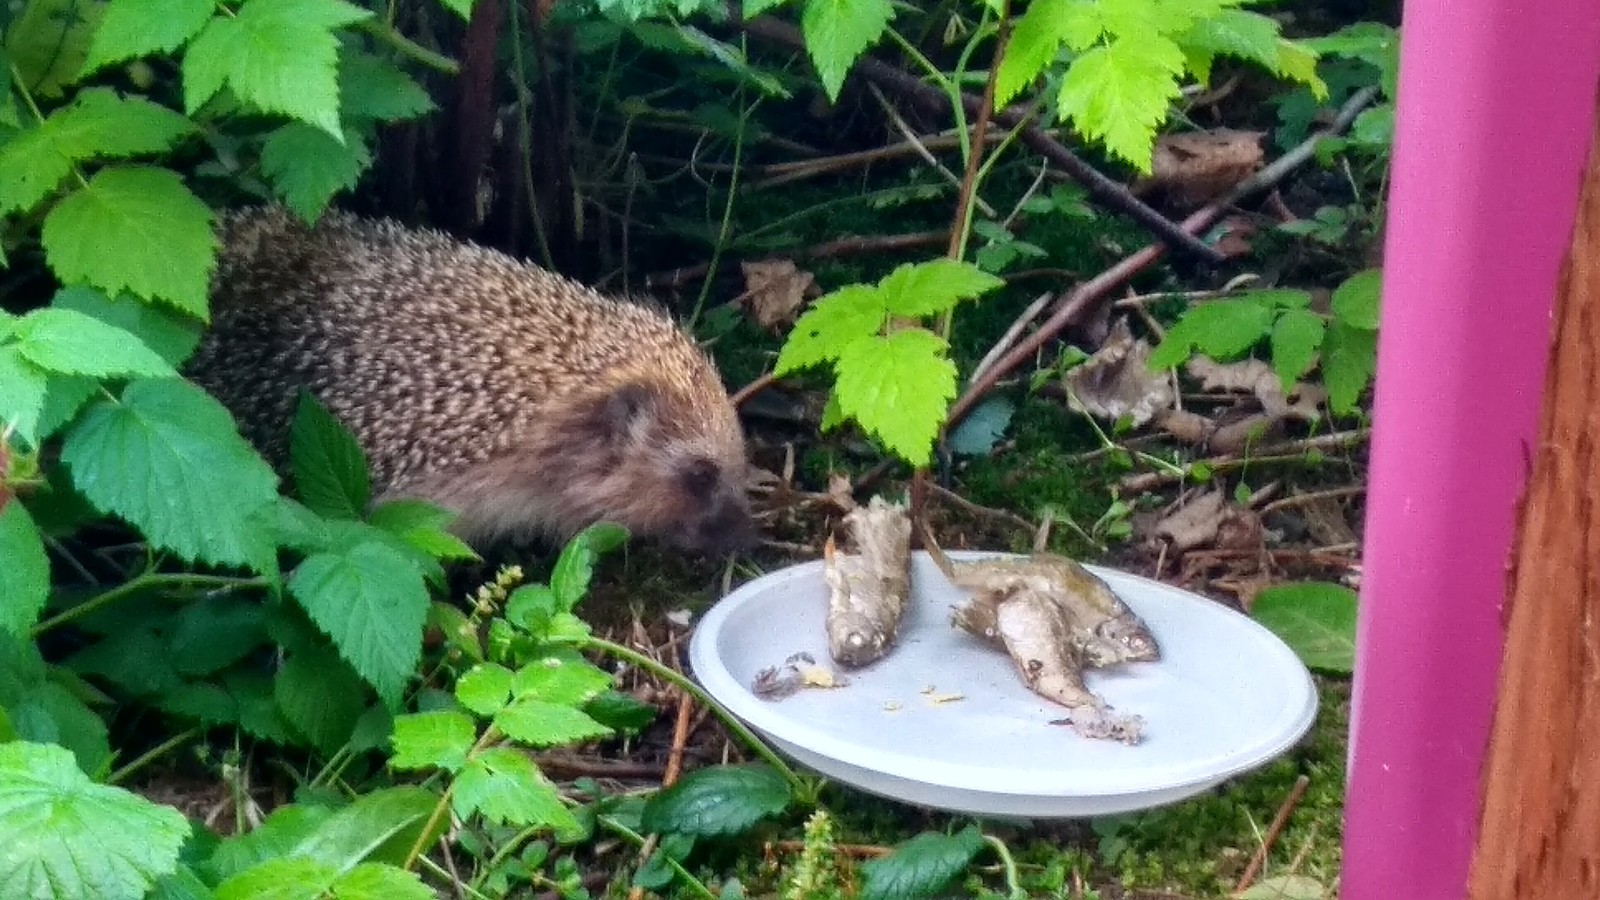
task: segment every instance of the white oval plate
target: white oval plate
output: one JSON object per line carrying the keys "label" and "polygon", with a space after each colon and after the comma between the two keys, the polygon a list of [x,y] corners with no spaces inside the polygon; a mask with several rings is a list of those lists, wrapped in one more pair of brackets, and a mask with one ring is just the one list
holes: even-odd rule
{"label": "white oval plate", "polygon": [[[1290,648],[1258,623],[1209,599],[1143,577],[1089,565],[1147,624],[1162,647],[1162,661],[1088,672],[1088,686],[1118,711],[1144,717],[1144,740],[1137,745],[1085,739],[1066,726],[1049,724],[1068,712],[1025,688],[1006,654],[990,649],[949,625],[950,610],[967,596],[947,580],[923,551],[913,556],[912,596],[895,649],[877,664],[854,672],[838,667],[828,654],[824,628],[827,594],[819,559],[752,579],[715,605],[697,625],[688,651],[694,674],[712,696],[792,758],[830,778],[900,801],[970,814],[1033,818],[1070,818],[1106,815],[1167,804],[1190,797],[1287,752],[1312,725],[1318,697],[1309,673]],[[757,673],[801,650],[850,680],[842,689],[803,689],[780,701],[762,700],[750,690]],[[954,550],[953,559],[974,559],[1012,555]],[[936,704],[931,694],[963,698]]]}

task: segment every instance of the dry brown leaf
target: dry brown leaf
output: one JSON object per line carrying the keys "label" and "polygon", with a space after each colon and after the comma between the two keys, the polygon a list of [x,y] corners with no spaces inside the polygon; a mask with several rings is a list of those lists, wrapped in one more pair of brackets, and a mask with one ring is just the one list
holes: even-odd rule
{"label": "dry brown leaf", "polygon": [[1177,206],[1196,207],[1222,197],[1260,168],[1264,160],[1264,151],[1261,144],[1265,132],[1216,129],[1208,131],[1162,135],[1156,142],[1153,151],[1151,176],[1141,182],[1141,189],[1163,190],[1169,201]]}
{"label": "dry brown leaf", "polygon": [[784,258],[743,262],[741,266],[746,282],[746,290],[742,302],[758,324],[770,331],[794,320],[806,299],[815,289],[814,276],[809,272],[800,270],[793,261]]}
{"label": "dry brown leaf", "polygon": [[1205,416],[1186,410],[1170,409],[1162,412],[1155,419],[1157,426],[1170,435],[1193,445],[1205,444],[1217,427],[1215,422]]}
{"label": "dry brown leaf", "polygon": [[1280,380],[1269,364],[1261,360],[1251,359],[1225,364],[1218,363],[1203,355],[1196,355],[1187,362],[1186,371],[1201,382],[1202,390],[1251,393],[1261,405],[1264,412],[1273,419],[1294,419],[1313,424],[1321,419],[1320,405],[1326,398],[1326,392],[1318,386],[1297,382],[1289,396],[1284,393]]}
{"label": "dry brown leaf", "polygon": [[1175,549],[1186,550],[1205,545],[1215,538],[1225,512],[1225,501],[1220,488],[1201,495],[1155,524],[1155,533],[1171,540]]}
{"label": "dry brown leaf", "polygon": [[1342,545],[1357,542],[1357,536],[1349,524],[1343,505],[1333,498],[1324,497],[1301,504],[1300,511],[1311,537],[1322,546]]}
{"label": "dry brown leaf", "polygon": [[1094,355],[1068,372],[1063,378],[1069,393],[1069,405],[1075,410],[1113,421],[1127,416],[1135,427],[1142,425],[1173,404],[1175,397],[1171,382],[1165,373],[1151,372],[1146,363],[1152,347],[1145,340],[1133,338],[1125,318],[1116,323],[1106,341]]}

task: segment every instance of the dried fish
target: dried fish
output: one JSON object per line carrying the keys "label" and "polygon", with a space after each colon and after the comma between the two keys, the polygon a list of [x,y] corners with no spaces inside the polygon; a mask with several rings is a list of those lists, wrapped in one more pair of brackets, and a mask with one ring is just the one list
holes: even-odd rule
{"label": "dried fish", "polygon": [[[1160,660],[1160,647],[1146,624],[1098,577],[1073,560],[1055,554],[1039,553],[1020,558],[999,558],[960,562],[950,561],[930,535],[925,535],[926,546],[935,563],[954,584],[989,599],[992,604],[1019,591],[1028,590],[1049,597],[1066,608],[1071,613],[1072,639],[1088,667],[1101,667],[1127,662],[1144,662]],[[982,606],[969,606],[957,612],[971,621],[955,624],[980,637],[995,630]]]}
{"label": "dried fish", "polygon": [[874,497],[866,507],[857,507],[843,518],[850,532],[856,553],[838,552],[831,535],[824,549],[824,576],[830,590],[826,627],[830,653],[838,663],[857,669],[883,657],[892,646],[905,611],[910,590],[910,547],[911,525],[906,507]]}

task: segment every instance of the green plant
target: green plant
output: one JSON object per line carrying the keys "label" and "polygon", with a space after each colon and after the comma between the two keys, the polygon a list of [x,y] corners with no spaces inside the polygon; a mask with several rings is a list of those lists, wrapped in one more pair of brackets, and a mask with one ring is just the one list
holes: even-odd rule
{"label": "green plant", "polygon": [[1197,351],[1219,361],[1237,359],[1251,352],[1261,342],[1268,341],[1273,366],[1286,392],[1315,365],[1320,368],[1332,413],[1342,416],[1356,412],[1358,400],[1374,374],[1381,272],[1373,268],[1351,275],[1333,291],[1330,315],[1311,310],[1309,292],[1288,289],[1251,292],[1193,306],[1184,312],[1152,352],[1147,363],[1153,371],[1172,368]]}

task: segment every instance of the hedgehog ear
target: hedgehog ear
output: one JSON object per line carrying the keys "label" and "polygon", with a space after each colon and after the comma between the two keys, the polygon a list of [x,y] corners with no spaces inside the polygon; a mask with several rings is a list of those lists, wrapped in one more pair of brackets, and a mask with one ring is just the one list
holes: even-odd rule
{"label": "hedgehog ear", "polygon": [[641,426],[654,417],[658,407],[659,397],[653,390],[646,386],[635,383],[618,387],[600,400],[594,422],[597,439],[608,445],[617,445],[626,443],[637,434]]}

